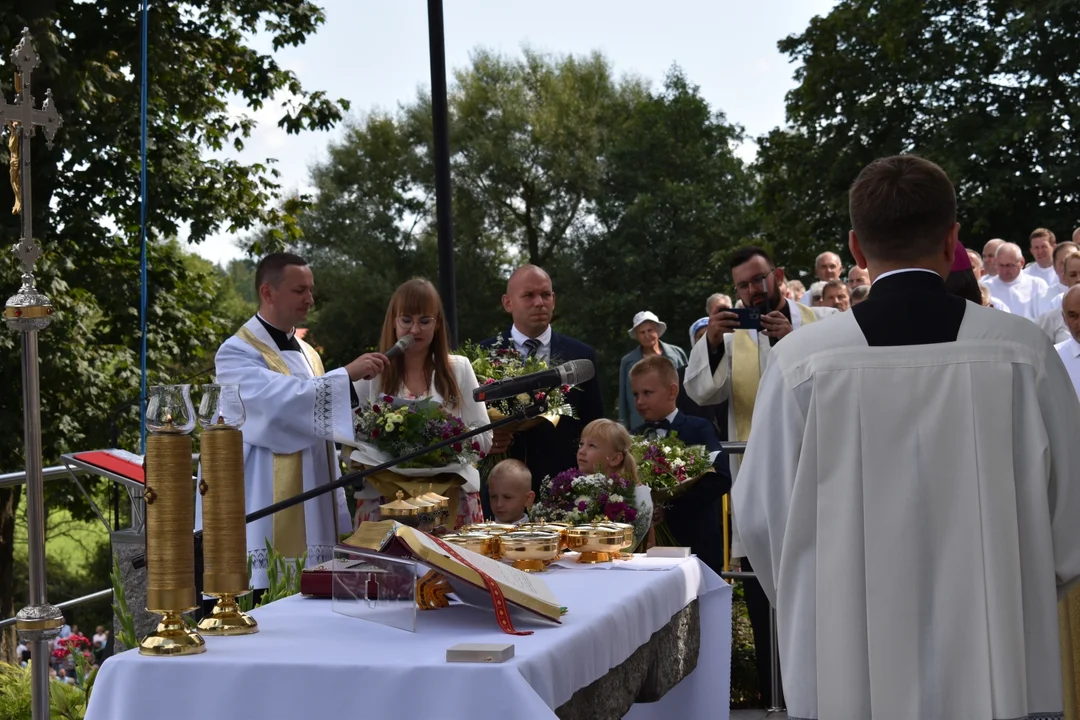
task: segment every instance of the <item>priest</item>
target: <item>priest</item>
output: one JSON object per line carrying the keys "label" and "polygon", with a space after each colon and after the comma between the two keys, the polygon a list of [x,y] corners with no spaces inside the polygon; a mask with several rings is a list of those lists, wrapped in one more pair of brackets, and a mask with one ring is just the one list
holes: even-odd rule
{"label": "priest", "polygon": [[[217,383],[238,385],[246,412],[243,436],[246,503],[247,513],[335,480],[340,475],[332,438],[354,438],[352,381],[380,373],[388,360],[380,353],[362,354],[345,367],[325,372],[319,353],[297,336],[296,325],[305,321],[313,303],[313,273],[303,258],[289,253],[273,253],[261,259],[254,278],[259,300],[258,313],[220,346],[215,359]],[[289,560],[306,556],[308,567],[330,560],[339,535],[352,530],[343,492],[339,489],[250,524],[246,528],[247,551],[252,561],[252,586],[258,590],[268,587],[266,539],[276,551]],[[197,503],[197,527],[201,527],[201,503]]]}
{"label": "priest", "polygon": [[760,384],[751,435],[733,498],[743,544],[777,613],[783,681],[789,717],[847,720],[878,718],[1059,718],[1064,708],[1056,601],[1080,575],[1080,442],[1080,407],[1066,371],[1048,338],[1031,322],[950,296],[942,278],[949,272],[958,235],[955,190],[944,172],[935,164],[911,155],[881,159],[863,169],[849,192],[850,250],[874,283],[869,298],[850,311],[808,326],[775,347]]}

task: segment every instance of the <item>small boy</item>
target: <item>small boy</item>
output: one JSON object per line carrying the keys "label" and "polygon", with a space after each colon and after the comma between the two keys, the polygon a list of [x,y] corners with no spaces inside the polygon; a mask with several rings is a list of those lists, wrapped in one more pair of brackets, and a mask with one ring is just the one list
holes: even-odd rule
{"label": "small boy", "polygon": [[731,487],[729,464],[714,427],[706,420],[678,411],[676,404],[679,388],[677,371],[670,360],[662,356],[649,356],[636,363],[630,370],[630,381],[637,411],[646,422],[632,431],[634,435],[662,437],[673,434],[686,445],[703,445],[709,452],[720,451],[713,464],[714,472],[706,474],[691,487],[670,502],[666,510],[661,513],[680,545],[689,547],[706,564],[716,572],[721,572],[723,564],[723,539],[717,502]]}
{"label": "small boy", "polygon": [[527,520],[526,509],[532,506],[535,499],[535,494],[532,489],[532,475],[527,466],[519,460],[507,459],[498,463],[491,471],[487,480],[491,508],[497,522],[517,525]]}

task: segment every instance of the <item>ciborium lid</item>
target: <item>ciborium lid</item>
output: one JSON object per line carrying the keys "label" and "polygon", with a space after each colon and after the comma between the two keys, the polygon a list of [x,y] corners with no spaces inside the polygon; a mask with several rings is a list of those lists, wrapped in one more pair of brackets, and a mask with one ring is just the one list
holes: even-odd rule
{"label": "ciborium lid", "polygon": [[404,496],[404,492],[399,490],[396,494],[396,500],[380,505],[380,511],[383,516],[390,517],[405,517],[417,515],[421,511],[418,507],[403,500]]}

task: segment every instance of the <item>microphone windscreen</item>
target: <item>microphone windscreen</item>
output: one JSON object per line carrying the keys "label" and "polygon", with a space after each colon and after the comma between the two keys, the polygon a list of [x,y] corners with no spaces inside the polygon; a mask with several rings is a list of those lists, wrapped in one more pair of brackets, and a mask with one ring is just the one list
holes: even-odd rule
{"label": "microphone windscreen", "polygon": [[595,374],[595,368],[593,362],[587,359],[578,359],[569,361],[559,366],[558,370],[564,384],[574,386],[579,385],[593,378]]}
{"label": "microphone windscreen", "polygon": [[415,336],[408,334],[398,340],[386,353],[386,357],[391,359],[400,355],[412,345],[415,341]]}

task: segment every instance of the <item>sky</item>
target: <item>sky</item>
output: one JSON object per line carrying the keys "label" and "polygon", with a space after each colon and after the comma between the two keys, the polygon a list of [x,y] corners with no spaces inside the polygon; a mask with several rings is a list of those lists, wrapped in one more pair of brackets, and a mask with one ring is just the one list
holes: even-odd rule
{"label": "sky", "polygon": [[[667,0],[663,2],[636,0],[552,0],[541,3],[518,0],[444,0],[445,56],[451,84],[453,70],[468,66],[471,52],[480,47],[519,57],[523,47],[558,54],[584,54],[598,50],[606,55],[617,75],[634,74],[659,87],[672,64],[678,64],[713,108],[744,127],[750,139],[784,124],[784,96],[795,84],[792,78],[795,67],[776,47],[777,40],[804,30],[812,16],[827,14],[836,0]],[[301,47],[284,49],[275,54],[280,65],[293,70],[307,90],[326,90],[329,97],[349,99],[354,117],[376,108],[390,110],[412,101],[430,82],[426,3],[421,0],[320,0],[327,22]],[[242,152],[228,155],[249,163],[274,158],[285,190],[309,190],[308,168],[326,159],[326,147],[339,137],[340,129],[290,136],[275,126],[282,112],[278,103],[269,103],[257,112],[246,111],[260,123]],[[222,265],[242,255],[232,235],[218,234],[191,249]],[[270,52],[270,37],[260,33],[252,38],[255,48]],[[756,149],[750,141],[738,153],[750,160]]]}

